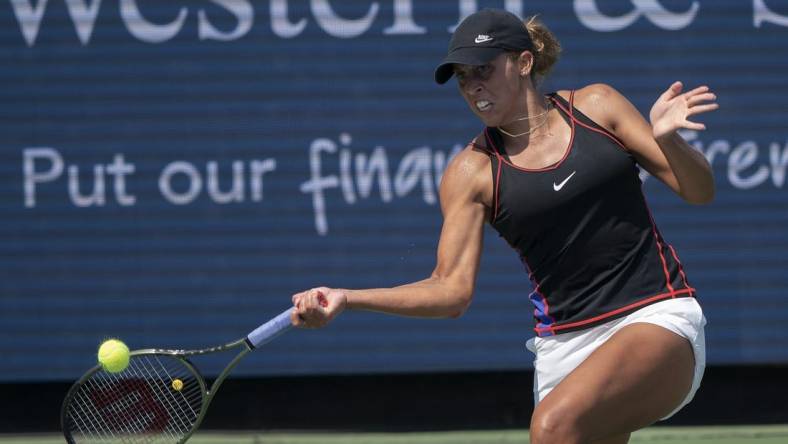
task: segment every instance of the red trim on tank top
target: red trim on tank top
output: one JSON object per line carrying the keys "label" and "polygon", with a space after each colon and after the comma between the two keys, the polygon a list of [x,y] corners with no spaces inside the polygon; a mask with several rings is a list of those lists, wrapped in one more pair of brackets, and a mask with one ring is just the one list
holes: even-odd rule
{"label": "red trim on tank top", "polygon": [[616,137],[610,134],[606,131],[604,131],[586,124],[578,120],[577,123],[586,128],[592,131],[602,134],[606,136],[616,143],[621,149],[630,154],[630,150]]}
{"label": "red trim on tank top", "polygon": [[644,204],[647,210],[652,227],[652,232],[655,238],[663,270],[665,275],[666,281],[666,287],[670,293],[675,291],[671,283],[670,274],[668,270],[667,263],[663,251],[663,245],[661,241],[661,238],[657,230],[655,222],[651,211],[645,196],[641,187],[640,191],[643,198]]}
{"label": "red trim on tank top", "polygon": [[492,150],[475,142],[476,141],[472,141],[471,143],[472,147],[477,148],[484,151],[485,153],[490,154],[495,154]]}
{"label": "red trim on tank top", "polygon": [[679,259],[676,252],[672,245],[668,244],[667,244],[673,256],[677,263],[680,275],[681,275],[683,283],[685,288],[690,288],[688,281],[684,272],[683,267],[680,260]]}
{"label": "red trim on tank top", "polygon": [[502,169],[501,162],[501,156],[496,153],[496,156],[498,160],[494,191],[494,211],[491,223],[493,223],[497,220],[499,205],[499,189],[501,173]]}
{"label": "red trim on tank top", "polygon": [[566,109],[560,102],[554,100],[557,106],[566,113],[571,116],[572,120],[585,128],[603,135],[609,138],[614,142],[627,153],[630,153],[630,151],[623,143],[623,142],[614,135],[603,128],[598,124],[601,128],[596,128],[581,121],[575,117],[571,111]]}
{"label": "red trim on tank top", "polygon": [[[501,172],[501,157],[498,153],[493,150],[487,148],[473,142],[472,145],[477,148],[481,149],[490,155],[495,155],[498,160],[497,167],[497,171],[495,177],[493,204],[494,210],[490,223],[494,223],[497,218],[498,213],[499,191],[499,187]],[[491,142],[485,131],[485,136],[490,144]]]}
{"label": "red trim on tank top", "polygon": [[557,331],[583,326],[589,324],[611,317],[624,312],[662,300],[671,299],[683,294],[688,294],[696,292],[694,288],[688,288],[680,290],[664,293],[649,297],[636,302],[600,315],[579,321],[556,326],[541,328],[537,327],[533,329],[537,334],[544,333],[554,333]]}
{"label": "red trim on tank top", "polygon": [[[570,140],[562,158],[558,162],[546,167],[535,169],[527,168],[518,166],[507,160],[503,156],[499,156],[499,158],[502,162],[515,169],[527,172],[543,172],[555,170],[567,159],[572,150],[575,136],[575,121],[570,112],[569,116],[570,130],[571,131]],[[485,135],[491,145],[497,153],[501,152],[492,140],[491,136],[488,133],[489,129],[485,128]],[[574,91],[572,91],[569,99],[573,101]],[[551,100],[555,101],[552,97]]]}

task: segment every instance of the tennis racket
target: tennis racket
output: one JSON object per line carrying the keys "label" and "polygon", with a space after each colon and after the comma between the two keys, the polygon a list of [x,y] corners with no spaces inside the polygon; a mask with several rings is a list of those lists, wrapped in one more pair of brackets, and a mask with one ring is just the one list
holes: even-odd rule
{"label": "tennis racket", "polygon": [[[225,378],[246,354],[268,342],[291,327],[291,308],[258,327],[243,338],[220,346],[196,350],[143,349],[130,352],[130,365],[124,370],[115,374],[104,371],[99,364],[85,373],[70,389],[62,405],[61,424],[66,441],[73,444],[93,443],[184,443],[196,431],[203,419],[212,400]],[[209,387],[196,367],[189,361],[189,357],[233,350],[240,350]]]}

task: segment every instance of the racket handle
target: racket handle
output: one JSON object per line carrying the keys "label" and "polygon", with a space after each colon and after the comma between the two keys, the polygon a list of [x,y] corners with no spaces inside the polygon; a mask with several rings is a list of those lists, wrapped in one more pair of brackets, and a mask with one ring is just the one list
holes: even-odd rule
{"label": "racket handle", "polygon": [[256,348],[270,341],[280,334],[283,333],[292,327],[290,318],[293,308],[289,308],[274,318],[263,324],[247,335],[247,339],[252,346]]}

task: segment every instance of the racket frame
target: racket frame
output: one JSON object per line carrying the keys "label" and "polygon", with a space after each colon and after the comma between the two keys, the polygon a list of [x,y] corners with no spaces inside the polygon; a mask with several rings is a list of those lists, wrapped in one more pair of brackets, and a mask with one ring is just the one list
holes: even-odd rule
{"label": "racket frame", "polygon": [[[196,432],[207,413],[208,408],[218,389],[233,369],[247,353],[255,349],[248,339],[245,337],[223,345],[201,349],[184,350],[172,349],[159,349],[155,348],[130,351],[130,358],[142,356],[167,356],[177,358],[196,376],[202,398],[201,408],[195,421],[188,432],[179,440],[178,444],[184,443]],[[230,351],[237,348],[241,348],[240,352],[227,364],[209,387],[204,377],[197,367],[187,358],[190,357]],[[74,443],[71,431],[67,426],[66,419],[70,402],[84,382],[88,380],[97,372],[104,371],[101,365],[96,365],[81,376],[71,387],[67,393],[61,407],[61,428],[68,443]]]}
{"label": "racket frame", "polygon": [[[190,371],[195,375],[200,387],[203,402],[198,415],[191,428],[177,443],[182,444],[188,440],[199,427],[207,412],[209,406],[218,389],[232,370],[246,354],[269,342],[292,327],[290,320],[293,308],[289,308],[277,316],[259,326],[244,337],[222,345],[200,349],[187,350],[169,349],[141,349],[130,352],[130,357],[156,355],[162,355],[176,358],[183,362]],[[195,365],[190,362],[187,357],[230,351],[237,348],[241,348],[240,352],[228,363],[208,389],[204,378]],[[68,443],[74,443],[71,432],[66,426],[66,419],[69,404],[80,386],[97,372],[103,370],[101,365],[96,365],[80,377],[68,391],[61,407],[61,428]]]}

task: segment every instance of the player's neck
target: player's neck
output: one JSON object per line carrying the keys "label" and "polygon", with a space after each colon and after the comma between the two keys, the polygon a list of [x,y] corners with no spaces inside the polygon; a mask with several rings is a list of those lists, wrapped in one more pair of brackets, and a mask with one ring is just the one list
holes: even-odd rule
{"label": "player's neck", "polygon": [[531,93],[527,93],[522,105],[508,123],[498,127],[505,138],[514,140],[528,136],[532,137],[545,127],[548,117],[550,107],[544,96],[535,92]]}

